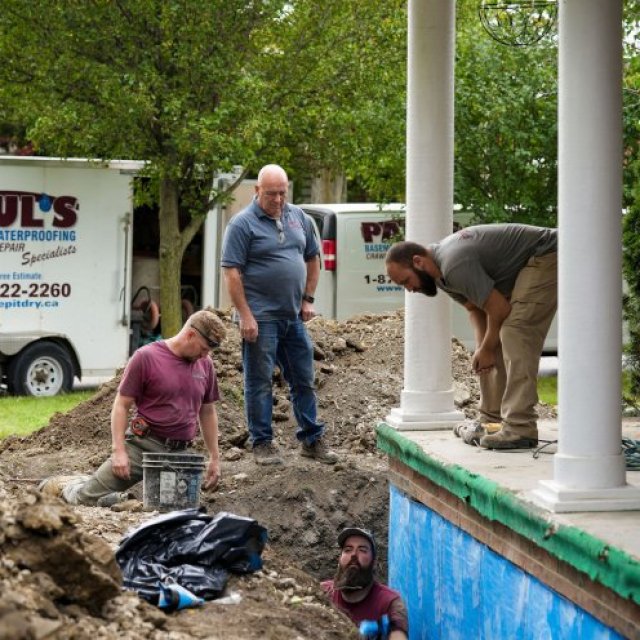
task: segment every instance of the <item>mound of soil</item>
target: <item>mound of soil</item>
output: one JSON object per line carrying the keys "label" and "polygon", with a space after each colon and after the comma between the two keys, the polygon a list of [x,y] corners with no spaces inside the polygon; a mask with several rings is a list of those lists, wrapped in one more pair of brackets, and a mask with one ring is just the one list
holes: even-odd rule
{"label": "mound of soil", "polygon": [[[8,437],[0,443],[0,640],[116,638],[120,640],[218,638],[245,640],[268,638],[283,640],[303,638],[332,639],[358,637],[354,626],[326,603],[318,583],[333,574],[337,560],[336,533],[346,524],[358,524],[375,531],[379,546],[379,576],[385,580],[388,506],[387,460],[375,447],[375,427],[398,402],[403,380],[403,312],[386,315],[363,315],[341,323],[316,318],[307,325],[314,340],[320,417],[326,422],[326,439],[342,458],[332,468],[300,457],[287,390],[279,374],[274,380],[274,419],[276,439],[286,458],[284,467],[258,468],[253,461],[243,417],[240,338],[227,313],[219,313],[228,326],[228,340],[213,354],[223,397],[218,404],[222,474],[218,490],[203,494],[201,503],[209,514],[224,511],[254,518],[270,532],[262,571],[246,576],[232,576],[228,585],[229,598],[168,615],[127,592],[120,592],[120,574],[112,555],[126,531],[158,514],[144,512],[139,499],[108,509],[69,506],[36,490],[38,482],[49,475],[90,473],[107,457],[110,446],[110,412],[119,376],[102,386],[93,397],[66,414],[56,414],[47,426],[26,438]],[[478,394],[477,380],[470,372],[470,356],[457,341],[453,342],[453,369],[456,404],[470,417]],[[542,416],[549,414],[549,407],[539,407]],[[200,441],[196,450],[206,450]]]}

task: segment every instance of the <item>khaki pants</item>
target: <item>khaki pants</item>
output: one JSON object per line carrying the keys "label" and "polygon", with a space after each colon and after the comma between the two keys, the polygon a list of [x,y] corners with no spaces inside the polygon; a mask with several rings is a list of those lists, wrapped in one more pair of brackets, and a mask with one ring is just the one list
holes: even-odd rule
{"label": "khaki pants", "polygon": [[109,494],[123,492],[141,481],[143,477],[142,461],[144,452],[154,452],[158,453],[168,451],[164,445],[156,441],[127,434],[125,445],[130,463],[130,479],[119,478],[113,474],[110,457],[97,469],[92,476],[80,478],[69,483],[63,490],[62,495],[68,503],[78,505],[95,505],[98,499]]}
{"label": "khaki pants", "polygon": [[500,335],[501,345],[498,351],[496,368],[488,374],[480,376],[480,408],[482,422],[501,422],[504,430],[526,437],[537,437],[537,414],[534,408],[538,401],[537,380],[540,359],[545,339],[557,308],[557,253],[553,252],[544,256],[531,258],[525,267],[520,271],[510,298],[511,311],[501,328]]}

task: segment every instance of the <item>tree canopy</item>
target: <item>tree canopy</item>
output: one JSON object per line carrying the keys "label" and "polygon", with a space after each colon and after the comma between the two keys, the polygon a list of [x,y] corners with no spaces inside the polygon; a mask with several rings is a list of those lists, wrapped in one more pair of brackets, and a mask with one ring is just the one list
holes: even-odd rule
{"label": "tree canopy", "polygon": [[624,202],[626,214],[623,220],[623,274],[629,290],[624,297],[624,314],[629,334],[629,342],[627,346],[628,366],[630,370],[631,388],[635,395],[640,394],[640,152],[640,59],[638,52],[640,41],[636,36],[640,31],[640,4],[629,1],[625,15],[625,29],[624,84],[624,130],[625,134],[624,157]]}
{"label": "tree canopy", "polygon": [[466,11],[460,11],[457,30],[455,132],[455,201],[481,221],[526,222],[532,224],[555,224],[557,201],[557,52],[555,39],[550,36],[531,46],[521,47],[506,46],[492,39],[482,26],[475,12],[466,2]]}
{"label": "tree canopy", "polygon": [[[37,3],[3,0],[0,16],[0,95],[6,121],[18,117],[43,154],[108,158],[125,157],[147,160],[151,187],[150,198],[159,203],[161,301],[164,332],[175,333],[180,325],[180,264],[184,252],[211,206],[213,175],[239,165],[254,172],[262,164],[275,161],[289,166],[295,152],[298,166],[309,172],[329,163],[339,164],[340,149],[353,149],[354,128],[362,123],[355,115],[362,88],[372,84],[363,60],[375,59],[372,26],[383,13],[375,3],[301,0],[208,0],[42,0]],[[181,228],[179,211],[190,214],[190,223]],[[213,199],[227,195],[213,193]]]}
{"label": "tree canopy", "polygon": [[[146,159],[150,198],[159,204],[161,300],[164,330],[173,334],[180,325],[180,266],[182,257],[213,201],[229,194],[212,192],[213,175],[239,165],[251,173],[267,162],[280,162],[295,179],[323,170],[346,175],[354,188],[371,200],[405,200],[407,11],[405,0],[248,0],[40,0],[36,3],[3,0],[0,21],[0,120],[9,131],[25,130],[40,152],[49,155]],[[493,41],[480,24],[476,0],[456,0],[455,200],[480,221],[508,220],[555,225],[557,192],[557,40],[553,31],[534,46],[508,47]],[[638,155],[638,63],[629,56],[625,69],[626,198],[631,201],[634,181],[631,170]],[[625,0],[625,33],[637,33],[637,3]]]}

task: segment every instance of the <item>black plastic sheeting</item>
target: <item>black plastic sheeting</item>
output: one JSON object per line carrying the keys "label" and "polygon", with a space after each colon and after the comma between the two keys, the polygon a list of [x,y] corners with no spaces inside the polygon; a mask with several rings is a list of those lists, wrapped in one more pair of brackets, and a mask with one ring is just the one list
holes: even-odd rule
{"label": "black plastic sheeting", "polygon": [[176,583],[205,600],[215,599],[223,593],[230,572],[241,574],[253,572],[263,567],[261,555],[267,540],[267,530],[252,519],[224,512],[211,516],[198,509],[188,509],[181,511],[176,511],[154,518],[126,535],[121,542],[116,552],[116,559],[122,571],[124,587],[137,592],[140,596],[154,604],[158,603],[161,585]]}

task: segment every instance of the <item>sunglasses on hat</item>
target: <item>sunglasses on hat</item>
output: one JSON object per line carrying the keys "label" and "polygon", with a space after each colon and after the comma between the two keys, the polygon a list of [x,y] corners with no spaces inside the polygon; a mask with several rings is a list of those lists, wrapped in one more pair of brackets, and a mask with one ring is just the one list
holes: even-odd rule
{"label": "sunglasses on hat", "polygon": [[199,333],[206,342],[210,349],[213,349],[218,347],[220,343],[216,341],[211,339],[206,335],[198,328],[197,327],[192,325],[191,329],[192,328]]}

